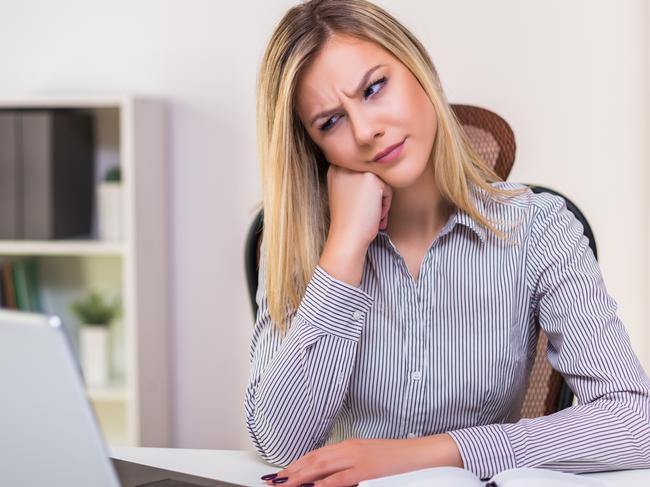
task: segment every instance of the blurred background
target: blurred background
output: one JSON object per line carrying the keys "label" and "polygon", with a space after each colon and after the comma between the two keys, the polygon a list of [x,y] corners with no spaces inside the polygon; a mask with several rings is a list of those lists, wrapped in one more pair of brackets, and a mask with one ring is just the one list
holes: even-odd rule
{"label": "blurred background", "polygon": [[[295,0],[249,0],[241,3],[217,0],[1,1],[0,152],[0,196],[6,224],[0,237],[0,261],[4,306],[61,313],[84,368],[89,392],[103,429],[112,445],[174,446],[188,448],[251,448],[244,422],[243,395],[248,376],[249,342],[254,321],[247,295],[243,263],[244,239],[261,194],[255,135],[255,79],[262,52],[275,24]],[[517,140],[517,158],[509,180],[547,186],[565,194],[583,210],[595,233],[605,284],[617,301],[634,348],[646,370],[650,370],[650,174],[649,115],[650,7],[645,0],[376,0],[414,32],[430,52],[450,102],[478,105],[494,111],[510,122]],[[74,181],[80,170],[93,185],[86,187]],[[23,223],[32,215],[41,218],[38,229]],[[88,203],[71,209],[69,194]],[[75,140],[68,152],[55,149],[71,138]],[[60,216],[64,208],[75,216],[73,224]],[[6,291],[13,285],[13,302]]]}

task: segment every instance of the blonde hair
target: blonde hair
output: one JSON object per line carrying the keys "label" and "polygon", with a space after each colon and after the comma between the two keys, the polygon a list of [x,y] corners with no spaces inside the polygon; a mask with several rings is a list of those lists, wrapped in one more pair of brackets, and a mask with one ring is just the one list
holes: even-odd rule
{"label": "blonde hair", "polygon": [[465,211],[480,224],[503,239],[505,234],[477,210],[471,197],[472,190],[479,187],[487,196],[500,201],[523,191],[494,188],[490,183],[502,180],[481,158],[473,148],[444,95],[439,78],[426,50],[410,31],[384,10],[365,0],[311,0],[290,9],[276,27],[263,56],[257,83],[257,137],[262,180],[264,220],[264,236],[261,250],[265,265],[264,282],[271,321],[282,331],[286,331],[292,312],[297,309],[322,252],[329,225],[326,173],[328,164],[320,150],[308,135],[296,113],[294,101],[301,72],[312,62],[327,39],[334,33],[344,34],[375,43],[389,52],[406,66],[418,80],[431,101],[437,116],[437,132],[432,153],[436,182],[443,198],[454,207]]}

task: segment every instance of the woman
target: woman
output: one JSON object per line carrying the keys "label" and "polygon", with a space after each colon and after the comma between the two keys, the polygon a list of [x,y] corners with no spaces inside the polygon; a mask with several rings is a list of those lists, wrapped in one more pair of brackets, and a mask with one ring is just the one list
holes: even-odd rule
{"label": "woman", "polygon": [[[359,481],[421,468],[447,465],[464,467],[485,478],[507,468],[534,466],[575,472],[650,467],[650,383],[633,352],[582,229],[559,197],[534,194],[524,186],[502,182],[471,148],[449,106],[427,52],[406,28],[383,10],[363,0],[313,0],[292,8],[278,24],[263,58],[258,84],[258,129],[263,187],[264,228],[257,299],[259,307],[251,348],[251,374],[245,401],[248,430],[259,452],[267,460],[286,468],[263,479],[272,484],[354,485]],[[542,418],[518,420],[537,337],[537,322],[549,337],[549,359],[578,397],[578,405]]]}

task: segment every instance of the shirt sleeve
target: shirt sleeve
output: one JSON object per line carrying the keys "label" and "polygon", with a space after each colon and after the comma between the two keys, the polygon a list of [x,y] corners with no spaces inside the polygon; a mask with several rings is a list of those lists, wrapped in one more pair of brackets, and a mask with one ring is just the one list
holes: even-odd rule
{"label": "shirt sleeve", "polygon": [[265,261],[263,255],[260,262],[258,291],[256,297],[258,309],[250,350],[251,365],[249,382],[245,394],[245,407],[248,432],[261,457],[274,464],[285,466],[325,442],[345,396],[365,318],[373,303],[373,298],[360,289],[334,278],[317,265],[299,306],[292,318],[288,333],[283,336],[270,319],[265,288]]}
{"label": "shirt sleeve", "polygon": [[523,467],[547,468],[575,473],[650,467],[650,383],[631,347],[625,327],[617,315],[617,304],[606,290],[599,267],[583,233],[583,226],[566,207],[564,199],[553,195],[536,195],[538,203],[527,245],[527,278],[531,293],[531,307],[549,340],[547,354],[552,367],[560,372],[576,396],[578,404],[550,415],[509,424],[496,424],[466,428],[449,432],[457,444],[466,468],[485,479],[505,469]]}

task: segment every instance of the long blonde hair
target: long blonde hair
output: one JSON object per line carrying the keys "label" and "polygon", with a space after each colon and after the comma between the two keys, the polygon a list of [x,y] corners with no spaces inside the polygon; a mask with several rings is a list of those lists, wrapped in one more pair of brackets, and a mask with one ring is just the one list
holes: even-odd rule
{"label": "long blonde hair", "polygon": [[280,21],[273,33],[263,57],[257,82],[257,132],[263,191],[264,233],[262,250],[266,270],[264,281],[270,317],[274,324],[285,332],[293,311],[297,309],[322,252],[329,225],[326,173],[328,164],[321,151],[310,138],[295,111],[295,97],[300,74],[312,62],[327,39],[334,33],[344,34],[375,43],[385,49],[402,62],[418,80],[432,102],[438,122],[433,151],[436,182],[443,198],[454,207],[465,211],[480,224],[503,239],[504,233],[476,209],[470,194],[473,188],[480,188],[491,198],[501,200],[522,191],[494,188],[490,183],[502,180],[481,158],[472,147],[444,95],[439,78],[426,50],[410,31],[384,10],[365,0],[311,0],[291,8]]}

